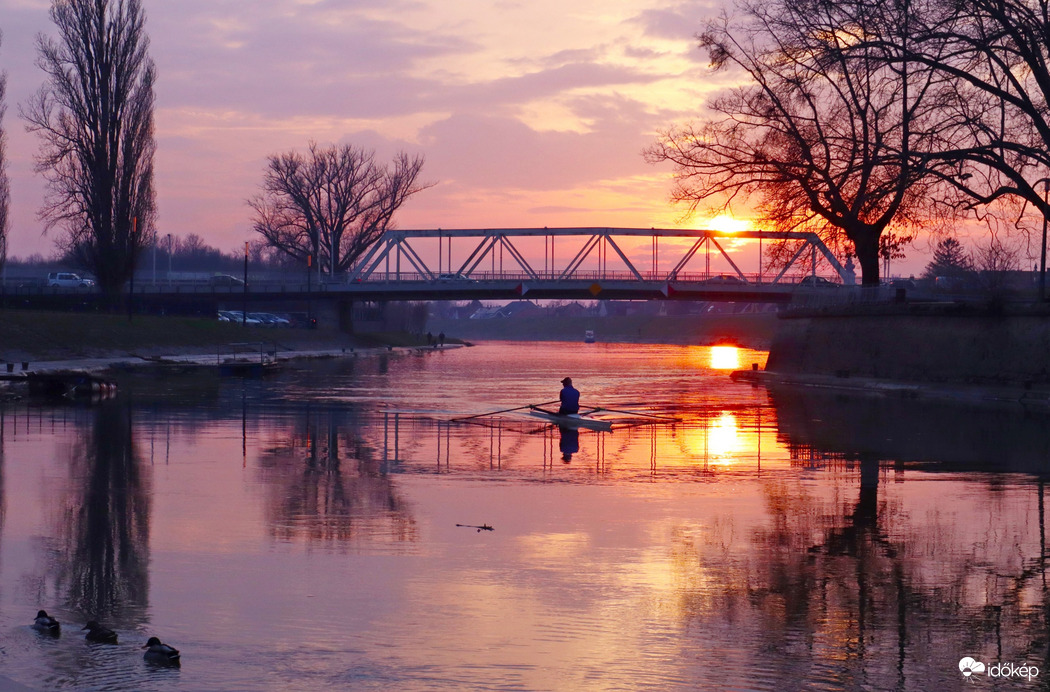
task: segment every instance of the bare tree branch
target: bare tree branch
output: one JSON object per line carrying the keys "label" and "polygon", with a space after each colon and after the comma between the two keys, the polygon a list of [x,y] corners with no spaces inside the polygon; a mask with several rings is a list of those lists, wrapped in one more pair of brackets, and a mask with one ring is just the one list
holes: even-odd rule
{"label": "bare tree branch", "polygon": [[[842,248],[844,239],[853,245],[866,285],[879,283],[879,254],[900,251],[918,227],[937,214],[929,201],[928,187],[940,181],[931,170],[942,163],[919,156],[933,135],[935,104],[943,95],[938,73],[921,65],[887,58],[907,51],[910,15],[906,5],[862,1],[784,0],[770,4],[747,0],[739,5],[742,20],[724,17],[709,24],[699,38],[715,69],[735,69],[746,79],[745,85],[715,97],[708,106],[713,114],[695,125],[669,129],[646,155],[651,162],[670,161],[676,166],[672,201],[685,204],[691,214],[704,204],[726,209],[754,200],[762,222],[780,230],[806,228],[818,232],[830,246]],[[865,37],[879,37],[865,51],[855,47]]]}
{"label": "bare tree branch", "polygon": [[[907,50],[888,59],[920,64],[941,74],[954,91],[940,109],[942,126],[927,156],[952,165],[937,167],[944,172],[955,166],[956,175],[947,175],[944,180],[972,199],[970,205],[985,205],[1007,197],[1019,197],[1039,210],[1043,216],[1050,216],[1050,209],[1038,185],[1050,172],[1050,7],[1048,0],[928,0],[918,6]],[[879,37],[864,37],[863,47],[882,47]]]}

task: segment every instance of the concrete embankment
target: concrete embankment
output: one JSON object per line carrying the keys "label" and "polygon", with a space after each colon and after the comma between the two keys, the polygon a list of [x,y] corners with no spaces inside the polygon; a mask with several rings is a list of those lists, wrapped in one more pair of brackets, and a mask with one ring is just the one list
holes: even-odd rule
{"label": "concrete embankment", "polygon": [[825,311],[787,313],[780,320],[771,345],[765,372],[739,373],[737,378],[864,390],[874,393],[912,397],[930,396],[987,401],[1013,401],[1045,409],[1050,403],[1050,310],[1045,306],[1015,306],[993,311],[982,307],[947,304],[855,306]]}

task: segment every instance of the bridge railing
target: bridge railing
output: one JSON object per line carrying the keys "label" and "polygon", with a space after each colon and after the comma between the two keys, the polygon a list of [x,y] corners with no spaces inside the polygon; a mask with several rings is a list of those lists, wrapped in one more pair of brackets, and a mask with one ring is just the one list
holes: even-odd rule
{"label": "bridge railing", "polygon": [[[368,277],[353,281],[352,283],[365,283],[428,282],[436,285],[515,281],[526,282],[567,282],[577,283],[581,281],[637,281],[638,277],[632,271],[578,270],[570,277],[563,277],[556,271],[537,271],[533,274],[519,271],[494,272],[488,271],[477,271],[467,275],[441,275],[436,279],[417,272],[373,272]],[[639,271],[642,281],[656,283],[701,283],[706,282],[729,283],[739,282],[756,285],[794,286],[812,274],[803,272],[784,275],[777,280],[774,273],[748,273],[734,274],[723,272],[682,272],[671,278],[666,271]],[[337,284],[342,282],[338,277],[329,283]],[[835,277],[820,277],[834,283]]]}
{"label": "bridge railing", "polygon": [[[489,284],[515,282],[534,284],[539,282],[572,285],[589,282],[620,282],[639,283],[637,274],[627,271],[597,270],[578,270],[570,277],[564,277],[555,271],[529,273],[518,271],[480,271],[465,275],[441,275],[436,278],[418,272],[373,272],[369,276],[351,281],[347,274],[305,278],[301,276],[285,277],[248,277],[247,292],[295,293],[345,291],[355,286],[374,286],[378,284],[424,284],[435,288],[450,287],[462,288],[476,284]],[[805,273],[784,275],[777,278],[775,274],[707,272],[683,272],[670,279],[666,272],[639,272],[642,282],[654,284],[698,285],[707,283],[720,286],[795,287],[811,274]],[[134,294],[202,294],[234,295],[245,292],[244,285],[214,285],[205,281],[135,282]],[[0,284],[0,288],[6,295],[44,295],[89,294],[96,292],[94,288],[50,287],[9,280]]]}

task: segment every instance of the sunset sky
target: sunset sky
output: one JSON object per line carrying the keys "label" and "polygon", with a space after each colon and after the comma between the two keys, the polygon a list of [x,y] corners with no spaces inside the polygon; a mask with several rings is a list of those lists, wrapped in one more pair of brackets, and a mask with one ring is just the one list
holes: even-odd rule
{"label": "sunset sky", "polygon": [[[570,0],[436,2],[432,0],[271,0],[262,3],[228,0],[145,0],[152,55],[158,69],[156,128],[158,147],[156,166],[160,235],[198,233],[210,244],[230,252],[252,237],[246,199],[258,190],[266,155],[319,143],[348,142],[376,150],[387,161],[398,149],[426,157],[423,179],[437,185],[409,200],[396,220],[401,228],[440,228],[567,226],[666,227],[678,225],[682,211],[669,205],[670,167],[645,164],[641,154],[661,128],[696,117],[711,91],[724,86],[725,76],[711,74],[693,36],[723,5],[717,0]],[[43,74],[36,66],[35,35],[53,32],[46,0],[0,0],[0,66],[9,74],[7,128],[12,196],[11,255],[52,252],[37,217],[44,186],[32,168],[39,141],[26,132],[18,108],[42,84]]]}

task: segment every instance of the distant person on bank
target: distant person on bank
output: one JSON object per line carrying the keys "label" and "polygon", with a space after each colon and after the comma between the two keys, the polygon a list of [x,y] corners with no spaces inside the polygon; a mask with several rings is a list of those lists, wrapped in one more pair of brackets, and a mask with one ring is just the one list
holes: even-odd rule
{"label": "distant person on bank", "polygon": [[558,415],[578,414],[579,410],[579,406],[580,392],[572,386],[572,382],[571,378],[567,377],[560,382],[564,385],[559,395],[560,405]]}

